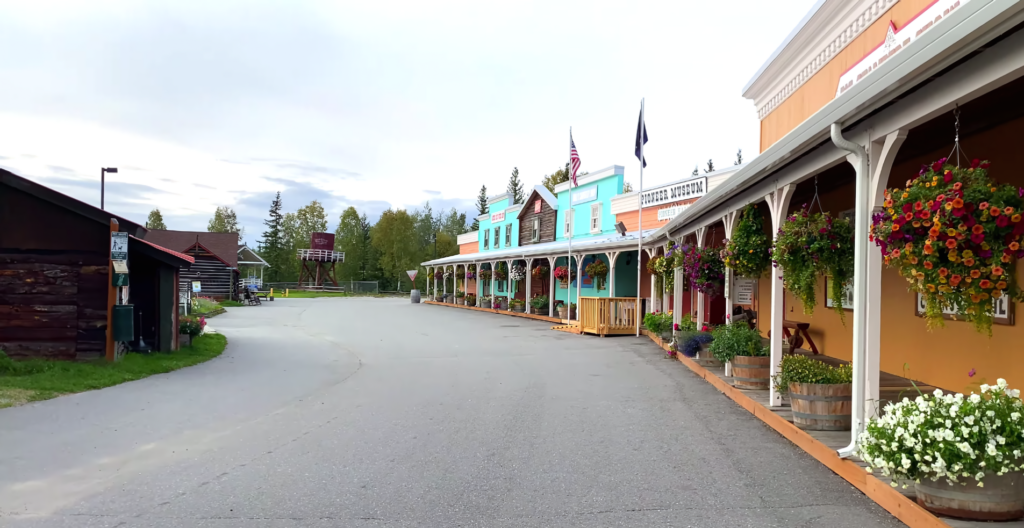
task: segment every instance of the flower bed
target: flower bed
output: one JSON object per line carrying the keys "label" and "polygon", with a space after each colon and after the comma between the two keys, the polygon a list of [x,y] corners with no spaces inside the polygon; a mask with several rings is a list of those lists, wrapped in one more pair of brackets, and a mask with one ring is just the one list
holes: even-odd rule
{"label": "flower bed", "polygon": [[832,283],[831,296],[834,310],[843,318],[843,301],[853,276],[854,259],[853,230],[848,219],[834,219],[827,213],[810,213],[805,204],[799,212],[788,217],[779,230],[772,252],[773,263],[782,270],[785,288],[800,300],[805,314],[811,314],[816,304],[816,290],[819,275],[826,275]]}
{"label": "flower bed", "polygon": [[994,314],[994,300],[1006,295],[1017,301],[1024,300],[1024,296],[1014,280],[1016,260],[1024,257],[1021,238],[1024,234],[1024,224],[1021,213],[1024,208],[1024,189],[994,183],[988,176],[988,162],[974,160],[970,168],[964,169],[952,165],[944,158],[922,168],[918,176],[908,181],[905,189],[886,189],[883,203],[885,210],[873,216],[871,238],[881,250],[886,264],[897,268],[908,281],[910,290],[922,294],[925,302],[925,315],[929,328],[943,326],[943,310],[952,310],[961,318],[973,322],[979,331],[990,333]]}

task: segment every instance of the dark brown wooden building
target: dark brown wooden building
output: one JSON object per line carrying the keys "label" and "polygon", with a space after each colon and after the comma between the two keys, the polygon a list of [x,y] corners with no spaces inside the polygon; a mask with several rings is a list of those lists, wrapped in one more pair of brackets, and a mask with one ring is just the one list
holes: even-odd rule
{"label": "dark brown wooden building", "polygon": [[236,298],[238,293],[239,272],[238,267],[239,238],[237,233],[222,233],[164,230],[149,230],[146,240],[170,249],[193,257],[195,261],[190,269],[181,273],[181,280],[184,282],[201,281],[201,296],[213,298],[219,300]]}
{"label": "dark brown wooden building", "polygon": [[117,219],[120,231],[129,233],[129,296],[126,303],[136,305],[136,316],[141,311],[144,318],[134,326],[155,349],[172,350],[177,347],[177,294],[160,289],[160,284],[174,280],[180,267],[189,265],[188,256],[171,254],[141,242],[147,230],[138,224],[94,207],[4,170],[0,170],[0,349],[13,358],[38,357],[56,359],[91,359],[103,356],[106,348],[107,307],[109,286],[108,265],[111,247],[110,220]]}
{"label": "dark brown wooden building", "polygon": [[539,184],[531,191],[517,217],[519,222],[519,246],[555,241],[557,217],[557,198],[545,187]]}

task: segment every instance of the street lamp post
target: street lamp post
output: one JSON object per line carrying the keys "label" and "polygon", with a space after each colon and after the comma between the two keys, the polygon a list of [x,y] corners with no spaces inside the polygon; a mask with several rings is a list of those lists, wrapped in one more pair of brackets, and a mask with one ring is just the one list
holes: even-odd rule
{"label": "street lamp post", "polygon": [[105,209],[105,173],[117,173],[118,169],[114,167],[110,167],[108,168],[101,168],[101,210]]}

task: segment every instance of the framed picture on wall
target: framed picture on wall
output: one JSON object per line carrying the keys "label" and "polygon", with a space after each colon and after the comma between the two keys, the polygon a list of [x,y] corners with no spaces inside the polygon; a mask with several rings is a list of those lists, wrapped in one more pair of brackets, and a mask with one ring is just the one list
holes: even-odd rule
{"label": "framed picture on wall", "polygon": [[[999,325],[1014,325],[1014,303],[1005,295],[999,299],[993,300],[995,305],[993,322]],[[914,295],[916,299],[915,311],[915,315],[919,317],[923,317],[926,309],[924,299],[922,294],[918,293]],[[943,310],[944,319],[949,320],[963,320],[956,317],[956,310],[951,309]]]}
{"label": "framed picture on wall", "polygon": [[[842,308],[846,310],[853,310],[853,283],[852,280],[847,283],[848,287],[846,289],[843,299]],[[833,289],[831,277],[825,277],[825,289],[826,295],[825,304],[827,308],[834,308],[834,303],[832,299],[832,295]]]}

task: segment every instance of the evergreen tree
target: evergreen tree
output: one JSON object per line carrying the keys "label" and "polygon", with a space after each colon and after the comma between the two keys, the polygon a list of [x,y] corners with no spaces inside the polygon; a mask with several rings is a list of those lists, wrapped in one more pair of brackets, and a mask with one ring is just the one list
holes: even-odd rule
{"label": "evergreen tree", "polygon": [[165,230],[167,229],[160,211],[157,207],[150,212],[145,226],[149,229],[161,230]]}
{"label": "evergreen tree", "polygon": [[[542,180],[542,183],[550,192],[555,193],[555,186],[563,182],[569,181],[569,163],[567,162],[564,168],[557,171],[550,175],[545,175]],[[589,173],[585,171],[577,173],[577,178],[581,178]]]}
{"label": "evergreen tree", "polygon": [[[486,186],[482,184],[478,197],[476,206],[477,208],[477,216],[483,215],[488,213],[488,200]],[[470,229],[470,231],[475,231],[479,229],[479,221],[474,216],[474,220]]]}
{"label": "evergreen tree", "polygon": [[707,167],[704,171],[705,173],[709,173],[714,172],[715,168],[712,160],[710,158],[708,161]]}
{"label": "evergreen tree", "polygon": [[693,176],[698,176],[699,174],[699,169],[696,165],[692,173],[690,174]]}
{"label": "evergreen tree", "polygon": [[507,192],[512,195],[512,204],[521,204],[525,198],[525,196],[522,182],[519,179],[518,167],[514,167],[508,185]]}
{"label": "evergreen tree", "polygon": [[623,187],[622,193],[628,193],[633,192],[633,188],[630,182],[624,182]]}
{"label": "evergreen tree", "polygon": [[742,149],[738,149],[737,156],[735,163],[735,165],[739,165],[743,163]]}
{"label": "evergreen tree", "polygon": [[363,220],[354,207],[349,206],[340,216],[338,226],[336,230],[335,250],[345,252],[345,261],[340,266],[339,280],[363,280],[365,268],[366,252],[366,234],[363,228]]}
{"label": "evergreen tree", "polygon": [[282,259],[287,257],[283,254],[284,245],[282,227],[283,219],[281,211],[282,207],[281,193],[277,192],[269,211],[268,218],[264,222],[268,229],[262,233],[263,239],[258,243],[261,250],[261,255],[271,266],[267,268],[265,277],[268,282],[280,282],[284,280],[283,274]]}

